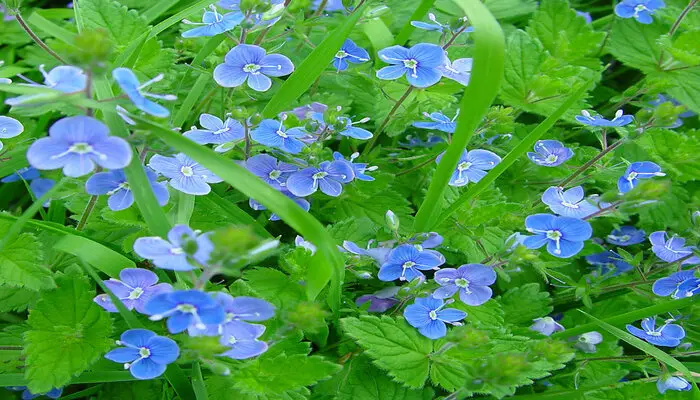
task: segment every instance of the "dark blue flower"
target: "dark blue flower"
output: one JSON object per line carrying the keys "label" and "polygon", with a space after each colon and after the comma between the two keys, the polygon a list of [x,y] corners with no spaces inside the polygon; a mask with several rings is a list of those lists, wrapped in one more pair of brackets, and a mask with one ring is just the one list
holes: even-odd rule
{"label": "dark blue flower", "polygon": [[292,154],[297,154],[306,146],[300,139],[308,134],[303,129],[299,127],[288,129],[284,127],[283,123],[286,118],[282,117],[280,122],[270,119],[263,120],[251,133],[251,138],[257,142],[266,146],[279,149]]}
{"label": "dark blue flower", "polygon": [[654,163],[646,161],[647,162],[635,162],[629,165],[624,174],[618,180],[618,190],[622,193],[626,193],[632,190],[636,185],[639,179],[648,179],[657,176],[665,176],[666,174],[661,171],[661,167]]}
{"label": "dark blue flower", "polygon": [[[661,259],[667,262],[673,262],[693,254],[695,247],[689,246],[685,246],[685,239],[674,235],[670,239],[665,231],[657,231],[649,235],[649,240],[652,245],[652,251]],[[694,256],[687,259],[682,262],[683,265],[700,263],[700,257]]]}
{"label": "dark blue flower", "polygon": [[434,279],[441,287],[435,290],[432,296],[438,299],[445,299],[450,298],[459,292],[459,297],[462,302],[471,306],[478,306],[488,301],[492,296],[492,291],[490,287],[496,280],[496,274],[493,268],[480,264],[467,264],[461,266],[457,269],[451,268],[444,268],[435,272]]}
{"label": "dark blue flower", "polygon": [[527,231],[536,234],[526,238],[523,243],[528,249],[537,249],[547,244],[547,251],[552,255],[561,258],[568,258],[573,256],[582,250],[584,246],[583,242],[591,237],[592,233],[591,225],[586,221],[574,218],[566,217],[560,217],[548,214],[536,214],[527,217],[525,221]]}
{"label": "dark blue flower", "polygon": [[678,285],[678,289],[675,295],[678,298],[692,297],[693,296],[700,293],[700,279],[694,278],[693,279],[689,279],[685,281]]}
{"label": "dark blue flower", "polygon": [[402,244],[393,249],[388,255],[386,260],[381,266],[378,276],[379,280],[386,281],[400,280],[403,281],[411,281],[416,278],[424,279],[424,275],[419,271],[426,270],[432,270],[436,269],[445,262],[444,257],[439,256],[438,252],[427,250],[418,250],[415,246],[408,244]]}
{"label": "dark blue flower", "polygon": [[585,257],[587,262],[590,264],[601,267],[601,274],[606,275],[609,271],[614,271],[612,275],[617,276],[634,268],[633,266],[623,261],[621,257],[616,253],[612,251],[606,250],[606,251],[599,253],[589,255]]}
{"label": "dark blue flower", "polygon": [[16,172],[1,179],[0,182],[5,183],[15,182],[20,180],[31,181],[40,177],[40,172],[36,169],[32,167],[27,167],[17,170]]}
{"label": "dark blue flower", "polygon": [[242,22],[244,18],[243,14],[239,12],[234,12],[223,14],[219,14],[214,6],[210,5],[210,11],[204,11],[201,23],[196,23],[186,20],[181,21],[188,25],[201,25],[197,27],[186,31],[182,33],[182,37],[188,38],[195,37],[211,37],[232,30]]}
{"label": "dark blue flower", "polygon": [[247,80],[249,87],[254,90],[263,92],[268,90],[271,86],[272,82],[268,76],[279,77],[291,74],[294,70],[294,66],[290,60],[285,56],[278,54],[267,54],[264,48],[254,45],[239,44],[226,54],[223,64],[218,65],[214,71],[214,79],[220,86],[227,87],[236,87],[241,85]]}
{"label": "dark blue flower", "polygon": [[598,211],[599,207],[585,199],[583,187],[579,186],[571,188],[565,191],[560,187],[553,186],[548,188],[542,195],[542,202],[546,204],[554,213],[565,217],[584,218]]}
{"label": "dark blue flower", "polygon": [[258,154],[248,159],[245,163],[246,168],[251,172],[276,189],[281,191],[286,185],[286,181],[288,177],[299,169],[297,166],[279,161],[275,158],[266,154]]}
{"label": "dark blue flower", "polygon": [[[120,271],[119,279],[112,278],[103,282],[123,304],[129,310],[135,309],[141,313],[145,313],[145,306],[151,298],[161,293],[172,291],[172,286],[167,283],[158,283],[158,278],[156,274],[149,270],[138,268],[127,268]],[[119,312],[107,294],[102,294],[94,298],[95,302],[109,312]]]}
{"label": "dark blue flower", "polygon": [[[21,134],[24,130],[24,126],[20,122],[13,118],[5,116],[0,116],[0,139],[12,138],[17,136]],[[0,150],[2,150],[3,146],[2,142],[0,142]]]}
{"label": "dark blue flower", "polygon": [[656,280],[652,286],[652,290],[656,295],[665,297],[670,295],[674,298],[682,298],[687,292],[685,289],[681,294],[680,286],[689,281],[695,281],[694,270],[689,270],[687,271],[682,271],[676,272],[667,277]]}
{"label": "dark blue flower", "polygon": [[[45,393],[37,394],[32,393],[27,387],[23,386],[14,386],[12,387],[7,387],[8,390],[17,391],[21,391],[23,392],[21,396],[22,400],[30,400],[34,399],[38,397],[45,396],[52,399],[57,399],[61,397],[64,388],[54,388],[49,391]],[[2,8],[0,4],[0,12]]]}
{"label": "dark blue flower", "polygon": [[194,195],[207,195],[211,190],[210,183],[221,183],[223,180],[191,158],[184,154],[180,153],[172,157],[168,157],[157,154],[150,159],[148,166],[169,179],[169,184],[175,189],[184,193]]}
{"label": "dark blue flower", "polygon": [[534,331],[538,332],[546,336],[549,336],[556,332],[563,331],[566,329],[551,317],[545,317],[533,319],[533,324],[528,328]]}
{"label": "dark blue flower", "polygon": [[49,136],[38,140],[32,144],[27,152],[27,159],[32,167],[42,170],[49,170],[62,168],[65,175],[71,177],[79,177],[87,174],[95,169],[95,164],[108,169],[118,169],[126,167],[131,161],[132,153],[131,148],[127,142],[121,138],[109,136],[109,130],[103,123],[93,118],[84,116],[75,116],[60,119],[49,128]]}
{"label": "dark blue flower", "polygon": [[393,65],[380,69],[376,74],[379,79],[386,80],[395,80],[405,75],[409,83],[416,87],[422,88],[431,86],[438,82],[442,75],[439,69],[443,64],[444,56],[444,50],[439,46],[433,44],[421,43],[408,49],[397,45],[386,48],[379,51],[379,55],[381,60]]}
{"label": "dark blue flower", "polygon": [[528,157],[536,164],[541,166],[554,167],[560,165],[572,157],[574,153],[572,150],[564,146],[561,142],[554,140],[538,140],[534,146],[534,152],[528,152]]}
{"label": "dark blue flower", "polygon": [[457,325],[461,325],[460,321],[466,318],[467,314],[463,311],[451,308],[443,308],[450,303],[433,297],[426,297],[424,298],[416,298],[415,302],[404,309],[404,316],[409,324],[418,329],[421,334],[431,339],[437,339],[445,336],[447,332],[446,324]]}
{"label": "dark blue flower", "polygon": [[196,290],[182,290],[165,293],[162,293],[154,297],[146,304],[145,313],[151,316],[150,319],[154,321],[162,320],[167,318],[167,326],[170,333],[177,333],[185,331],[191,326],[201,330],[206,328],[207,325],[218,325],[223,323],[226,318],[226,314],[223,308],[207,293]]}
{"label": "dark blue flower", "polygon": [[455,121],[459,114],[459,110],[457,110],[454,117],[451,119],[439,112],[427,113],[422,113],[425,117],[430,119],[434,122],[425,122],[423,121],[415,122],[411,125],[418,128],[437,130],[448,133],[454,133],[456,128],[456,123]]}
{"label": "dark blue flower", "polygon": [[453,80],[465,86],[469,84],[473,62],[473,58],[465,58],[457,59],[452,62],[446,56],[443,65],[439,69],[443,76]]}
{"label": "dark blue flower", "polygon": [[310,195],[320,189],[324,193],[330,196],[337,197],[342,193],[342,185],[351,181],[354,179],[354,173],[352,167],[348,165],[347,161],[324,161],[317,167],[309,167],[296,172],[289,177],[287,181],[287,187],[290,192],[296,196],[305,197]]}
{"label": "dark blue flower", "polygon": [[118,363],[124,363],[125,369],[128,369],[135,378],[144,380],[156,378],[164,373],[168,365],[176,361],[179,356],[179,348],[174,340],[166,337],[156,335],[154,332],[144,329],[131,329],[124,332],[121,336],[117,344],[125,347],[120,347],[105,354],[105,358]]}
{"label": "dark blue flower", "polygon": [[642,243],[644,240],[646,235],[644,230],[634,228],[633,226],[623,226],[619,228],[612,231],[606,238],[606,240],[608,243],[620,246],[627,246]]}
{"label": "dark blue flower", "polygon": [[353,63],[363,63],[369,61],[369,55],[367,51],[359,47],[350,39],[346,39],[341,48],[336,54],[332,62],[333,66],[339,71],[347,70],[348,62]]}
{"label": "dark blue flower", "polygon": [[[83,70],[79,68],[71,66],[57,66],[47,73],[42,63],[39,68],[44,78],[44,85],[33,83],[28,86],[45,87],[65,93],[69,94],[79,92],[85,90],[87,83],[87,77]],[[5,104],[12,106],[18,105],[22,103],[43,96],[40,94],[30,94],[6,99]]]}
{"label": "dark blue flower", "polygon": [[144,258],[152,260],[153,264],[157,267],[164,269],[179,271],[186,271],[198,268],[197,264],[193,265],[188,259],[186,248],[193,247],[196,243],[196,249],[192,257],[197,263],[204,265],[208,263],[210,255],[214,247],[209,239],[208,234],[201,234],[185,225],[175,225],[168,233],[168,240],[158,237],[143,237],[136,239],[133,246],[135,253]]}
{"label": "dark blue flower", "polygon": [[[495,167],[501,160],[499,156],[492,152],[485,150],[478,149],[469,151],[465,149],[462,153],[457,166],[450,179],[449,186],[461,187],[470,182],[476,183],[486,176],[487,171]],[[444,155],[444,151],[435,160],[438,165]]]}
{"label": "dark blue flower", "polygon": [[692,389],[692,385],[688,381],[681,377],[677,376],[663,376],[658,379],[656,383],[657,390],[663,395],[667,390],[682,391],[689,391]]}
{"label": "dark blue flower", "polygon": [[588,111],[582,109],[580,117],[579,115],[574,118],[579,122],[585,125],[591,126],[608,127],[619,127],[624,126],[632,122],[634,118],[632,115],[624,115],[623,110],[618,110],[612,120],[608,120],[599,115],[592,116]]}
{"label": "dark blue flower", "polygon": [[384,312],[396,305],[398,301],[395,297],[400,288],[397,286],[391,286],[368,295],[363,295],[357,298],[355,302],[358,307],[369,301],[370,305],[367,311],[370,312]]}
{"label": "dark blue flower", "polygon": [[[111,210],[118,211],[129,208],[134,202],[134,196],[123,170],[117,169],[109,171],[97,173],[91,176],[86,182],[85,187],[87,193],[93,195],[109,195],[108,205]],[[160,206],[164,206],[169,201],[169,193],[165,183],[161,182],[157,182],[157,174],[145,167],[145,172],[152,190]]]}
{"label": "dark blue flower", "polygon": [[199,144],[221,144],[240,140],[244,138],[244,128],[241,123],[229,117],[224,121],[217,117],[209,114],[204,113],[199,116],[199,121],[202,128],[200,129],[193,126],[190,130],[184,133],[184,136]]}
{"label": "dark blue flower", "polygon": [[352,162],[359,156],[358,152],[351,154],[350,159],[346,160],[342,154],[338,152],[334,152],[333,155],[334,160],[341,161],[345,161],[352,169],[354,173],[354,179],[365,181],[374,181],[375,178],[366,174],[368,172],[376,171],[379,168],[375,166],[368,167],[366,163],[356,163]]}
{"label": "dark blue flower", "polygon": [[679,345],[681,340],[685,337],[685,330],[679,325],[667,323],[658,328],[655,327],[655,317],[649,317],[642,320],[641,325],[643,329],[640,329],[630,324],[626,325],[627,331],[637,337],[657,346],[670,347],[675,347]]}
{"label": "dark blue flower", "polygon": [[144,91],[145,88],[163,79],[164,75],[160,74],[145,83],[141,84],[135,74],[129,69],[121,67],[113,70],[112,75],[115,80],[122,90],[129,98],[138,109],[150,115],[162,118],[167,117],[170,113],[168,109],[148,99],[147,97],[169,101],[178,99],[173,95],[160,95],[151,93]]}
{"label": "dark blue flower", "polygon": [[653,20],[652,16],[656,10],[665,7],[665,3],[661,0],[623,0],[616,5],[614,11],[616,15],[622,18],[634,18],[639,22],[643,24],[651,24]]}

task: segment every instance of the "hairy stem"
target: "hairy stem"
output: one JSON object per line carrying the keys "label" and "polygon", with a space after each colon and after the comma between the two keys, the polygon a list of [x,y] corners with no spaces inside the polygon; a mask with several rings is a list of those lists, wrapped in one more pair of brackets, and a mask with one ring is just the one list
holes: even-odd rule
{"label": "hairy stem", "polygon": [[33,31],[27,24],[18,11],[15,15],[15,18],[18,22],[22,28],[31,38],[31,39],[45,51],[57,60],[62,64],[67,65],[68,63],[56,53],[45,44]]}
{"label": "hairy stem", "polygon": [[415,88],[411,85],[396,103],[389,113],[380,124],[375,132],[373,137],[370,141],[365,147],[363,151],[363,155],[369,154],[368,153],[376,143],[378,139],[390,121],[393,116],[402,104],[408,97]]}
{"label": "hairy stem", "polygon": [[586,163],[579,168],[567,178],[560,182],[557,186],[564,187],[582,173],[588,169],[607,154],[615,149],[625,142],[622,138],[602,151]]}
{"label": "hairy stem", "polygon": [[76,228],[77,231],[82,231],[84,228],[86,224],[88,219],[95,207],[98,197],[99,196],[95,195],[90,197],[90,199],[86,207]]}

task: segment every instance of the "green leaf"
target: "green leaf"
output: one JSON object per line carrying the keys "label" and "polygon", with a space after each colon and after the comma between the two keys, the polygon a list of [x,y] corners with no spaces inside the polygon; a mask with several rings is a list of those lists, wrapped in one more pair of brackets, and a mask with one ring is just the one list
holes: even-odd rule
{"label": "green leaf", "polygon": [[290,105],[304,93],[330,64],[334,56],[366,10],[370,3],[365,3],[357,9],[339,26],[333,31],[328,34],[325,38],[285,81],[282,86],[268,102],[262,112],[263,117],[272,118],[281,112],[288,109]]}
{"label": "green leaf", "polygon": [[118,253],[95,242],[80,236],[72,235],[66,235],[57,242],[53,247],[54,249],[68,253],[83,259],[104,273],[113,278],[118,278],[120,271],[126,268],[136,268],[135,262]]}
{"label": "green leaf", "polygon": [[[367,21],[361,25],[363,31],[370,41],[375,52],[392,45],[394,41],[393,35],[390,29],[386,25],[381,18],[377,17]],[[379,61],[378,57],[375,62]]]}
{"label": "green leaf", "polygon": [[300,301],[304,298],[303,288],[297,283],[291,280],[289,276],[275,269],[261,267],[245,271],[243,277],[259,296],[271,302],[281,308],[287,308]]}
{"label": "green leaf", "polygon": [[509,290],[498,299],[502,306],[505,313],[505,320],[512,325],[521,325],[530,323],[533,319],[547,315],[552,311],[552,300],[548,292],[541,292],[539,283],[529,283]]}
{"label": "green leaf", "polygon": [[674,182],[685,182],[696,180],[700,175],[700,131],[696,130],[692,130],[685,132],[677,132],[673,130],[667,130],[655,129],[648,131],[637,139],[637,143],[639,144],[651,155],[652,161],[656,162],[661,165],[663,171],[671,176]]}
{"label": "green leaf", "polygon": [[[44,254],[41,244],[34,235],[26,233],[20,235],[8,243],[0,253],[0,284],[4,286],[19,288],[24,288],[36,291],[55,287],[55,285],[52,273],[43,263]],[[8,234],[6,229],[0,229],[4,235]]]}
{"label": "green leaf", "polygon": [[497,22],[482,3],[477,0],[455,0],[474,26],[474,61],[470,83],[466,88],[460,104],[461,112],[457,121],[456,130],[452,137],[452,142],[444,154],[430,183],[427,194],[416,215],[414,226],[415,232],[425,232],[435,225],[442,209],[444,192],[462,153],[471,139],[476,128],[480,123],[498,93],[503,76],[505,47],[503,32]]}
{"label": "green leaf", "polygon": [[114,43],[119,47],[124,47],[136,39],[143,33],[147,26],[146,21],[138,15],[136,11],[128,9],[117,1],[111,0],[79,0],[77,1],[83,23],[83,28],[88,30],[99,29],[105,30]]}
{"label": "green leaf", "polygon": [[486,0],[484,3],[494,17],[500,20],[503,19],[513,19],[525,16],[534,12],[537,10],[537,2],[534,0]]}
{"label": "green leaf", "polygon": [[661,51],[657,41],[661,36],[668,33],[662,24],[641,24],[633,19],[628,19],[616,18],[613,25],[608,44],[608,50],[619,60],[629,66],[643,71],[648,73],[658,71],[657,65]]}
{"label": "green leaf", "polygon": [[60,274],[56,279],[58,288],[44,294],[41,299],[30,312],[28,320],[30,329],[25,336],[25,351],[27,358],[27,367],[25,375],[30,390],[36,393],[46,392],[56,387],[63,387],[75,376],[84,371],[104,354],[114,344],[109,338],[112,332],[112,322],[109,314],[92,301],[95,293],[87,278],[81,275],[77,268],[69,268],[65,274]]}
{"label": "green leaf", "polygon": [[39,292],[22,288],[4,286],[0,286],[0,312],[20,312],[25,310],[33,304],[39,297]]}
{"label": "green leaf", "polygon": [[362,316],[358,318],[341,318],[341,325],[344,331],[360,345],[373,360],[374,364],[384,370],[397,381],[405,384],[410,387],[417,388],[422,386],[428,376],[430,363],[428,356],[433,350],[432,341],[422,335],[414,328],[410,326],[401,318],[395,320],[386,316],[380,317]]}

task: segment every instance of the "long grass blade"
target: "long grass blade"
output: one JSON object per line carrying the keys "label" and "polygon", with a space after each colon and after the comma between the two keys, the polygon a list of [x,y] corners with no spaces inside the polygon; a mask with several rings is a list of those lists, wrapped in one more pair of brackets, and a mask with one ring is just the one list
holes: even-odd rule
{"label": "long grass blade", "polygon": [[415,28],[410,22],[415,20],[418,21],[422,20],[427,13],[429,9],[434,5],[435,0],[422,0],[421,2],[409,19],[403,26],[397,35],[394,41],[394,44],[399,45],[404,45],[408,40],[412,33],[414,32]]}

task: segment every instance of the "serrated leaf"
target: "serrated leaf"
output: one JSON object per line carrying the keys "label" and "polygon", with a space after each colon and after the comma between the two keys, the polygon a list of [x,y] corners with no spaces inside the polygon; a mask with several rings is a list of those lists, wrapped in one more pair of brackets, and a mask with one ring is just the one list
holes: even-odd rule
{"label": "serrated leaf", "polygon": [[674,181],[679,182],[685,182],[698,179],[700,176],[700,131],[695,130],[691,130],[687,132],[678,132],[671,130],[651,130],[639,138],[638,142],[651,156],[654,161],[660,164],[665,172],[671,176]]}
{"label": "serrated leaf", "polygon": [[16,237],[16,239],[7,244],[4,249],[0,252],[0,284],[11,287],[22,287],[33,290],[49,289],[55,287],[55,285],[51,271],[43,265],[43,253],[41,244],[34,235],[25,233]]}
{"label": "serrated leaf", "polygon": [[55,387],[63,387],[76,375],[82,372],[101,357],[114,344],[109,338],[112,332],[112,322],[109,314],[92,301],[95,293],[89,281],[75,268],[71,268],[56,278],[58,288],[43,294],[41,299],[29,313],[28,321],[30,328],[25,335],[26,372],[25,377],[28,381],[28,386],[34,393],[44,393]]}
{"label": "serrated leaf", "polygon": [[660,24],[641,24],[633,19],[628,19],[616,18],[614,22],[610,37],[608,44],[608,50],[618,59],[628,66],[639,69],[645,72],[652,72],[658,69],[657,65],[660,54],[660,48],[657,43],[660,36],[667,33],[666,29]]}
{"label": "serrated leaf", "polygon": [[433,398],[433,390],[428,388],[420,390],[415,390],[409,389],[396,382],[393,381],[380,370],[373,366],[366,357],[359,357],[352,360],[345,368],[346,374],[340,375],[339,384],[333,389],[337,395],[336,400],[428,400]]}
{"label": "serrated leaf", "polygon": [[130,10],[118,2],[111,0],[78,0],[81,17],[84,25],[84,29],[101,29],[106,31],[113,42],[121,47],[127,45],[138,37],[146,30],[147,24],[134,10]]}
{"label": "serrated leaf", "polygon": [[387,370],[388,374],[396,380],[405,384],[410,387],[421,387],[427,378],[430,364],[428,356],[433,348],[432,341],[419,334],[417,330],[409,325],[401,318],[395,320],[386,316],[380,318],[371,316],[362,316],[358,318],[347,318],[341,319],[341,325],[344,331],[366,350],[367,354],[373,359],[373,363],[382,369]]}
{"label": "serrated leaf", "polygon": [[39,296],[39,292],[22,288],[0,286],[0,312],[8,312],[12,311],[17,312],[23,311],[29,307]]}
{"label": "serrated leaf", "polygon": [[304,299],[304,290],[299,284],[290,280],[289,276],[275,269],[261,267],[245,271],[243,277],[258,295],[279,307],[290,306]]}
{"label": "serrated leaf", "polygon": [[505,313],[505,321],[513,325],[521,325],[529,323],[534,319],[540,317],[544,317],[552,311],[552,300],[548,292],[544,292],[540,291],[540,286],[536,283],[531,283],[515,288],[509,290],[498,299],[502,306]]}

